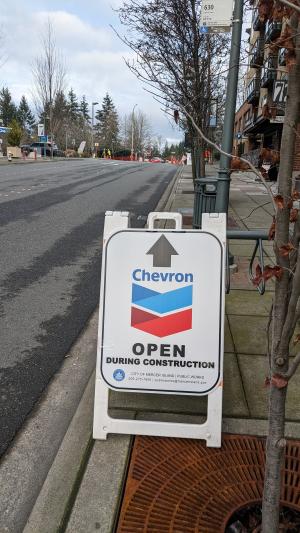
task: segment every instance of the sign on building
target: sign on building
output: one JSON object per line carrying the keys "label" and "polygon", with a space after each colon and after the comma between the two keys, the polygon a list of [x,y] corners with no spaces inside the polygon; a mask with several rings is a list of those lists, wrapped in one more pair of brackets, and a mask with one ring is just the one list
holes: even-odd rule
{"label": "sign on building", "polygon": [[203,33],[209,33],[214,32],[219,33],[224,32],[228,32],[231,30],[233,15],[233,0],[203,0],[201,9],[200,26],[200,31]]}
{"label": "sign on building", "polygon": [[287,96],[288,84],[287,80],[278,80],[280,81],[275,81],[274,85],[273,96],[273,102],[276,104],[285,104],[287,100]]}
{"label": "sign on building", "polygon": [[[191,438],[205,438],[209,445],[219,445],[221,428],[222,406],[224,316],[224,276],[226,228],[226,215],[207,216],[207,222],[202,231],[181,229],[182,218],[180,214],[149,214],[149,229],[134,229],[126,227],[122,213],[109,213],[106,217],[102,266],[95,405],[94,438],[106,438],[107,433],[131,433],[173,436],[183,436],[176,423],[164,428],[152,422],[140,421],[123,421],[111,419],[106,412],[108,388],[119,391],[184,395],[208,395],[209,412],[214,412],[214,417],[208,416],[207,425],[198,426],[198,432],[186,424],[180,424]],[[167,218],[176,220],[176,230],[154,230],[155,218]]]}

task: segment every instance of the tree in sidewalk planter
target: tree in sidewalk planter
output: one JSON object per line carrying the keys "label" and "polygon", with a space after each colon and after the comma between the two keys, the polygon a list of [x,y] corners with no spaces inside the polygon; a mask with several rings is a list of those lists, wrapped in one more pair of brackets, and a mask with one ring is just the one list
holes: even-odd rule
{"label": "tree in sidewalk planter", "polygon": [[[202,131],[208,134],[212,103],[217,99],[221,106],[224,93],[224,79],[227,74],[223,64],[227,62],[229,39],[225,34],[200,34],[200,13],[202,0],[150,0],[146,2],[134,0],[128,0],[118,11],[121,23],[126,27],[126,35],[120,38],[136,53],[137,60],[126,62],[131,71],[146,85],[155,98],[163,104],[168,114],[182,105],[188,106],[189,111]],[[190,121],[177,120],[178,126],[183,128],[187,127],[193,142],[193,147],[200,153],[201,173],[204,174],[204,160],[202,156],[205,145]],[[195,165],[193,165],[193,173],[195,178]]]}
{"label": "tree in sidewalk planter", "polygon": [[[275,212],[269,235],[270,240],[274,240],[274,248],[276,256],[276,264],[262,269],[258,264],[254,284],[258,286],[263,280],[275,279],[275,293],[267,332],[268,342],[269,374],[266,379],[266,385],[269,389],[269,422],[266,452],[266,463],[262,512],[262,533],[277,533],[279,529],[279,517],[281,482],[281,471],[286,446],[285,433],[285,409],[288,386],[300,364],[300,352],[290,361],[291,342],[297,345],[300,341],[299,323],[300,315],[300,211],[294,205],[295,200],[299,201],[300,195],[293,187],[293,167],[296,139],[299,135],[300,115],[300,6],[288,0],[280,0],[285,5],[284,14],[289,32],[284,44],[289,54],[288,81],[288,91],[280,154],[280,165],[278,179],[278,194],[274,197],[262,174],[247,160],[224,152],[214,143],[208,139],[202,131],[198,130],[203,139],[221,153],[246,164],[261,180],[269,192]],[[197,130],[197,125],[185,107],[180,108]],[[277,46],[282,48],[283,42],[278,40]],[[274,2],[274,9],[278,7],[278,2]]]}
{"label": "tree in sidewalk planter", "polygon": [[300,196],[294,191],[292,178],[296,139],[298,134],[297,129],[300,122],[300,7],[296,10],[289,6],[282,6],[287,2],[273,2],[274,10],[281,6],[286,20],[289,36],[285,38],[285,42],[278,40],[277,45],[277,51],[283,45],[286,49],[289,56],[288,79],[288,91],[281,145],[279,174],[278,179],[278,194],[275,198],[276,212],[270,232],[270,238],[274,238],[274,248],[276,256],[276,266],[268,268],[266,272],[260,274],[258,269],[257,283],[260,277],[275,277],[275,293],[271,317],[270,334],[270,373],[267,380],[270,389],[269,396],[269,427],[267,445],[265,483],[263,501],[263,533],[278,531],[280,491],[280,474],[285,448],[285,408],[288,383],[293,376],[300,362],[299,353],[290,364],[290,343],[294,336],[296,343],[300,340],[297,330],[300,316],[300,218],[299,211],[294,208],[293,201]]}
{"label": "tree in sidewalk planter", "polygon": [[4,87],[3,87],[0,92],[0,117],[3,126],[8,127],[9,123],[14,119],[17,118],[17,109],[14,103],[13,103],[11,94],[8,88]]}
{"label": "tree in sidewalk planter", "polygon": [[95,118],[96,118],[96,122],[95,129],[96,133],[95,137],[102,147],[103,145],[112,152],[115,150],[118,145],[119,141],[119,117],[112,99],[107,92],[103,100],[101,109],[97,111]]}
{"label": "tree in sidewalk planter", "polygon": [[7,137],[7,141],[8,145],[13,147],[17,147],[20,145],[21,139],[23,135],[23,129],[15,117],[9,124],[10,131],[8,133]]}

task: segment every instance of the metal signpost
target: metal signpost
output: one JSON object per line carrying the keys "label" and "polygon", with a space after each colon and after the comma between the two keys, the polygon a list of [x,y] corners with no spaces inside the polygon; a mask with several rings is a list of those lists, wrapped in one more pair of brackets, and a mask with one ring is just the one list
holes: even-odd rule
{"label": "metal signpost", "polygon": [[[108,212],[105,219],[101,288],[94,421],[94,438],[105,439],[108,433],[138,434],[205,439],[208,446],[217,447],[221,445],[222,399],[223,373],[224,301],[225,290],[224,285],[226,226],[226,214],[208,214],[203,216],[203,230],[182,230],[182,216],[177,213],[151,213],[148,218],[148,229],[129,229],[129,213]],[[207,421],[203,425],[113,419],[108,414],[108,389],[120,391],[182,395],[208,395]],[[154,230],[155,220],[163,218],[173,220],[177,227],[173,230]]]}

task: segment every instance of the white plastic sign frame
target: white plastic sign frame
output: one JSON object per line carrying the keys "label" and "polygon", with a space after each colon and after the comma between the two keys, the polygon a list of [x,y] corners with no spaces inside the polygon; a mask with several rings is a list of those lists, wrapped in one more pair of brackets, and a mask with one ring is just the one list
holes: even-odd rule
{"label": "white plastic sign frame", "polygon": [[[207,419],[204,424],[171,423],[141,420],[128,420],[112,418],[108,413],[108,400],[109,388],[114,388],[106,383],[101,372],[101,368],[103,341],[103,323],[104,319],[103,306],[105,289],[104,285],[105,273],[105,253],[107,244],[114,234],[119,233],[129,228],[129,212],[107,212],[105,218],[103,258],[102,265],[102,278],[101,285],[98,348],[95,397],[94,420],[94,430],[93,434],[95,439],[106,439],[108,433],[159,436],[184,438],[205,439],[208,447],[221,447],[222,407],[223,375],[224,341],[224,311],[225,289],[224,284],[225,274],[226,214],[211,214],[203,215],[203,228],[200,232],[213,234],[220,242],[223,249],[222,258],[221,303],[220,323],[221,339],[221,347],[218,383],[208,395]],[[199,233],[199,230],[182,230],[182,216],[177,213],[150,213],[148,220],[148,224],[152,234],[156,231],[161,234],[167,235],[180,230],[186,234],[187,240],[189,233]],[[166,219],[175,221],[176,230],[153,230],[156,219]],[[166,393],[176,395],[181,393],[165,391]],[[151,392],[142,390],[138,392]]]}

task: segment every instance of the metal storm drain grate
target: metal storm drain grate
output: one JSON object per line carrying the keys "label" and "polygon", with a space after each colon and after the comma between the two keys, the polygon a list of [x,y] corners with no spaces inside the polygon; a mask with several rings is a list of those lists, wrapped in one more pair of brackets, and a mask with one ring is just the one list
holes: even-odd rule
{"label": "metal storm drain grate", "polygon": [[[246,505],[258,502],[262,499],[265,444],[263,440],[254,437],[223,436],[222,449],[209,449],[200,441],[168,438],[136,437],[121,510],[117,533],[223,533],[229,519],[235,511]],[[287,444],[282,491],[282,505],[300,510],[300,442],[294,441]]]}

